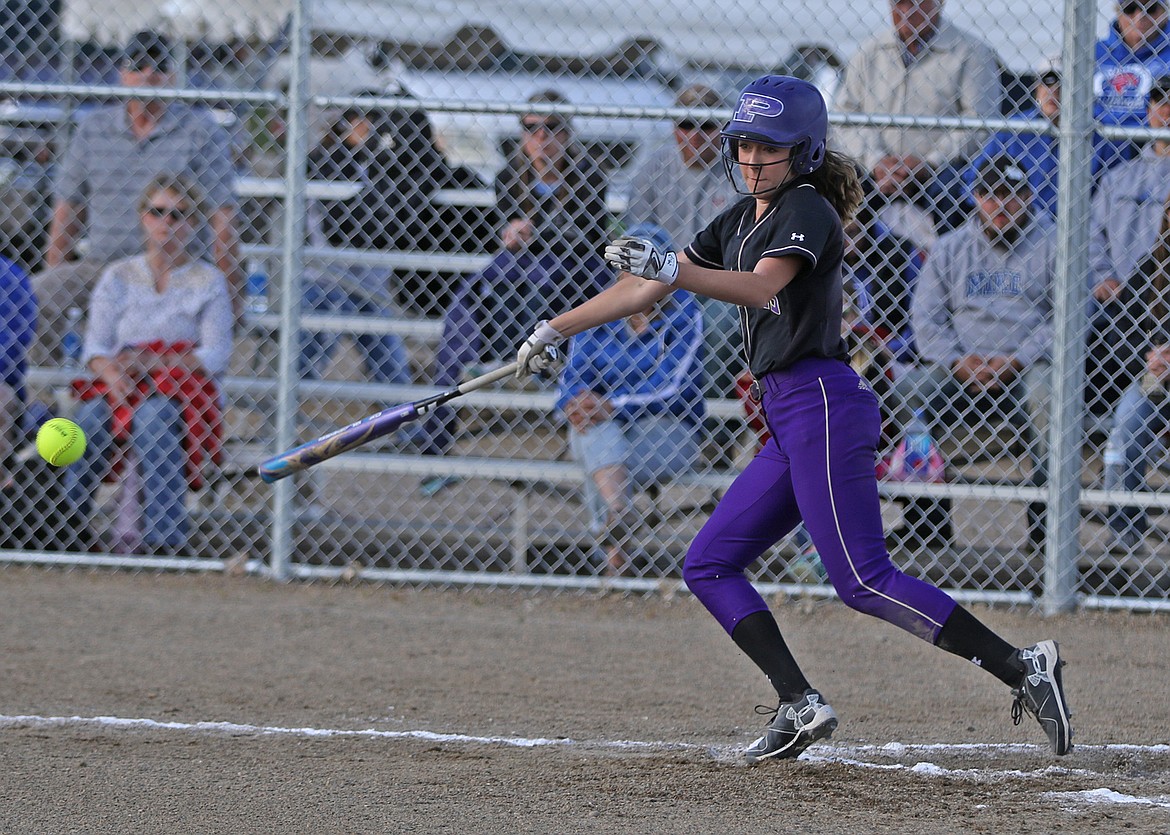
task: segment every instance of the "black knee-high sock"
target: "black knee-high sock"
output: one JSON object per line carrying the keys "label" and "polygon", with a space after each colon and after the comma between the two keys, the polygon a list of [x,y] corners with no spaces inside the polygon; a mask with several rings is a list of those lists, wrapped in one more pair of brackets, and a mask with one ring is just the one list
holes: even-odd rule
{"label": "black knee-high sock", "polygon": [[737,645],[766,675],[782,702],[792,702],[799,698],[810,686],[786,644],[771,613],[766,611],[760,611],[747,616],[736,625],[732,632],[732,639]]}
{"label": "black knee-high sock", "polygon": [[1016,648],[1006,642],[961,606],[957,605],[940,630],[936,643],[938,647],[975,663],[1011,687],[1019,686],[1025,669],[1018,657]]}

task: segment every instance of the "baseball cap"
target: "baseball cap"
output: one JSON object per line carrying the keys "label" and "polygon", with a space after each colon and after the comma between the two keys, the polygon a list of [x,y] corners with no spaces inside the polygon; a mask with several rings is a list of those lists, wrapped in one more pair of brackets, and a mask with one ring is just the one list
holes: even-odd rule
{"label": "baseball cap", "polygon": [[1118,7],[1121,12],[1127,14],[1135,14],[1145,11],[1155,11],[1166,7],[1166,0],[1120,0]]}
{"label": "baseball cap", "polygon": [[979,167],[974,184],[974,191],[984,194],[992,194],[998,191],[1005,191],[1017,192],[1031,189],[1026,172],[1013,157],[1005,155],[1000,155],[990,159]]}
{"label": "baseball cap", "polygon": [[1059,84],[1061,80],[1062,62],[1060,54],[1047,57],[1039,66],[1037,72],[1037,77],[1040,82],[1047,86],[1053,86]]}
{"label": "baseball cap", "polygon": [[165,71],[170,69],[171,63],[171,43],[163,34],[148,30],[142,30],[131,36],[124,49],[124,62],[127,67],[136,68],[149,67]]}
{"label": "baseball cap", "polygon": [[725,106],[721,96],[713,89],[706,85],[697,83],[688,86],[679,91],[676,97],[676,104],[681,107],[708,108],[719,108]]}

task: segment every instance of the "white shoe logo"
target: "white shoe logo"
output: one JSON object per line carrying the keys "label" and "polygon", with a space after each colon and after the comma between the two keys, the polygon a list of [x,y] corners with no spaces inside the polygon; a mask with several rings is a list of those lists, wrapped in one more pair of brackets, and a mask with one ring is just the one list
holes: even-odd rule
{"label": "white shoe logo", "polygon": [[798,710],[791,706],[786,710],[786,717],[794,722],[794,728],[799,731],[811,725],[816,718],[819,707],[819,697],[811,695],[808,698],[808,704],[802,707]]}

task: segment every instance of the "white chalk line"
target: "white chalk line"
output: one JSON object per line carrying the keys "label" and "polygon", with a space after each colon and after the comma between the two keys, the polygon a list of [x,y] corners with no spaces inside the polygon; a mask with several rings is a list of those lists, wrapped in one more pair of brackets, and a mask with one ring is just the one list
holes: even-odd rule
{"label": "white chalk line", "polygon": [[[509,746],[517,748],[567,747],[656,753],[673,752],[698,752],[720,761],[738,761],[742,747],[625,740],[579,740],[568,738],[485,736],[417,730],[341,729],[255,725],[221,721],[183,722],[109,716],[0,715],[0,729],[49,728],[92,726],[116,730],[172,731],[211,735],[290,736],[313,738],[361,738]],[[1036,770],[962,768],[954,769],[923,761],[911,765],[895,762],[876,762],[857,758],[861,756],[902,757],[936,753],[1038,753],[1047,749],[1030,743],[942,743],[910,744],[893,742],[880,745],[819,743],[804,751],[803,761],[839,764],[857,768],[904,772],[924,777],[944,777],[984,782],[1066,775],[1094,778],[1116,777],[1091,770],[1053,765]],[[1043,798],[1070,803],[1133,805],[1170,809],[1170,797],[1135,797],[1105,787],[1081,791],[1045,792]],[[1111,744],[1094,746],[1077,746],[1077,751],[1170,755],[1170,745]]]}

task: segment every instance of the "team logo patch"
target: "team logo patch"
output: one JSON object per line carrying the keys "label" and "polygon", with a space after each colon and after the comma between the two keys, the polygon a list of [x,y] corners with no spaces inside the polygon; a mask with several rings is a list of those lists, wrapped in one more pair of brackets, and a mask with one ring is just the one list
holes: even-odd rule
{"label": "team logo patch", "polygon": [[736,111],[733,117],[733,121],[752,123],[757,116],[772,118],[779,116],[784,110],[783,102],[773,97],[757,94],[746,94],[741,97]]}
{"label": "team logo patch", "polygon": [[1122,71],[1115,74],[1109,81],[1109,85],[1115,95],[1128,95],[1138,92],[1141,86],[1141,79],[1137,74],[1131,71]]}
{"label": "team logo patch", "polygon": [[976,271],[969,274],[966,279],[965,294],[967,298],[990,297],[998,296],[1009,297],[1018,297],[1024,295],[1023,278],[1021,272],[1005,269],[992,271]]}

